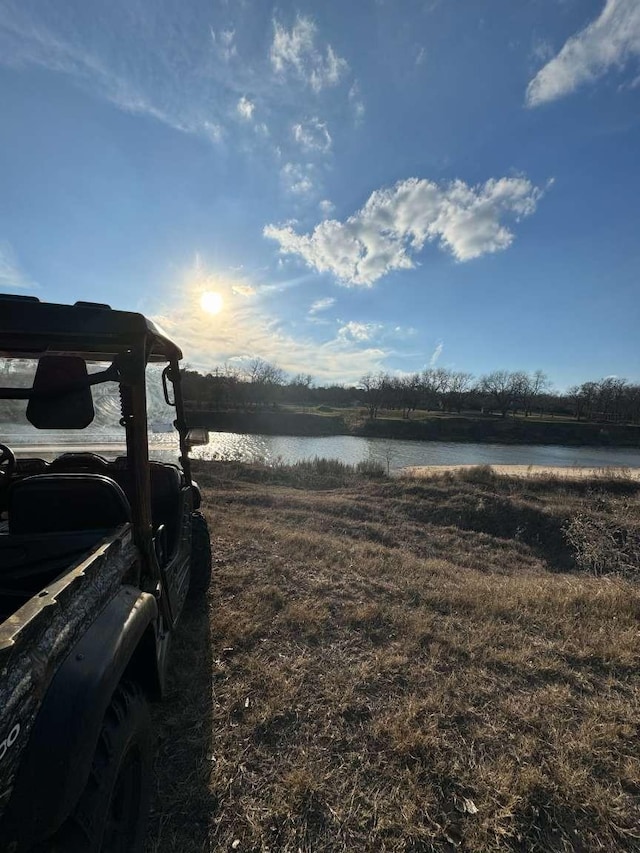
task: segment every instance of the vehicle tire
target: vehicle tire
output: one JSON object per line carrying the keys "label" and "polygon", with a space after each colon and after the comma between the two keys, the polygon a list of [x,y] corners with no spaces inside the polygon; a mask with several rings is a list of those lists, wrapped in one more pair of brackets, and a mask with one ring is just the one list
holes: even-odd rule
{"label": "vehicle tire", "polygon": [[52,853],[143,853],[153,777],[153,738],[148,703],[141,689],[135,683],[125,682],[119,685],[106,712],[87,785],[73,813],[46,849]]}
{"label": "vehicle tire", "polygon": [[211,545],[207,522],[202,513],[195,511],[192,515],[192,538],[191,553],[190,582],[188,595],[190,599],[196,599],[205,595],[209,588],[211,580],[212,570]]}

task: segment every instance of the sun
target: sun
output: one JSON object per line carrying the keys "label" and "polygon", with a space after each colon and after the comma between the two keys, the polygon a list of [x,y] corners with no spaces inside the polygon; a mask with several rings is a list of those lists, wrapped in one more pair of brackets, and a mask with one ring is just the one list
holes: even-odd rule
{"label": "sun", "polygon": [[200,304],[203,310],[210,314],[215,315],[221,311],[223,307],[223,299],[220,293],[212,291],[206,291],[202,293],[200,300]]}

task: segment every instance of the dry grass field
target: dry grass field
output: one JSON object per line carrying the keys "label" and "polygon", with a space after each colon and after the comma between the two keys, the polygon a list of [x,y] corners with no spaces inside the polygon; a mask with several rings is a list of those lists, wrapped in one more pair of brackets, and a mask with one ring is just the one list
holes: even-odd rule
{"label": "dry grass field", "polygon": [[212,533],[215,578],[206,604],[190,608],[175,644],[168,699],[156,712],[159,734],[158,785],[150,826],[149,852],[270,851],[612,851],[640,850],[640,590],[639,584],[640,483],[617,479],[566,481],[546,477],[511,479],[480,469],[428,479],[387,479],[367,470],[357,474],[329,465],[268,469],[204,462],[196,468]]}

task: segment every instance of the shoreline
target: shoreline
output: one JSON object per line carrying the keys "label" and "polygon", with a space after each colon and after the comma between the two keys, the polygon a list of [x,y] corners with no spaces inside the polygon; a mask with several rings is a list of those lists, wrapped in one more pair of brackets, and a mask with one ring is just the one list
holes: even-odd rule
{"label": "shoreline", "polygon": [[640,449],[640,426],[627,424],[606,424],[571,421],[483,417],[468,415],[437,416],[403,420],[399,418],[380,417],[375,420],[352,420],[352,412],[336,409],[330,414],[268,410],[250,412],[210,411],[190,411],[187,415],[188,426],[205,428],[211,431],[252,434],[321,437],[347,435],[358,437],[421,442],[440,441],[452,443],[463,443],[581,447],[602,447]]}
{"label": "shoreline", "polygon": [[394,476],[405,476],[417,478],[426,478],[439,475],[488,467],[495,475],[523,478],[532,477],[553,476],[563,479],[608,479],[615,478],[631,480],[640,480],[640,468],[632,468],[617,466],[597,467],[533,465],[504,464],[488,465],[459,464],[455,465],[409,466],[396,470]]}

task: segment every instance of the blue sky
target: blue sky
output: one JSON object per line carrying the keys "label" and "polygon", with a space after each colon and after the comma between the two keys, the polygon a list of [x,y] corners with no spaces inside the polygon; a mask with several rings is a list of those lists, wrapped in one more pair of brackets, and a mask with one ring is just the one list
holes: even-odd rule
{"label": "blue sky", "polygon": [[[369,370],[412,371],[434,364],[481,374],[497,368],[545,370],[559,387],[609,374],[639,380],[638,331],[640,324],[640,4],[635,0],[369,0],[281,3],[201,0],[64,0],[0,0],[0,291],[33,293],[46,301],[96,300],[154,315],[183,346],[188,363],[205,369],[225,362],[239,366],[258,355],[292,372],[310,372],[320,381],[353,381]],[[219,293],[224,307],[215,315],[202,310],[202,292]]]}

